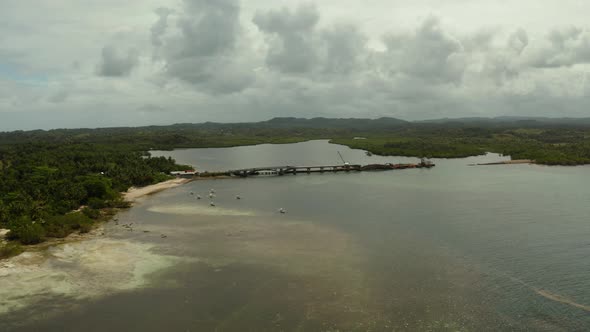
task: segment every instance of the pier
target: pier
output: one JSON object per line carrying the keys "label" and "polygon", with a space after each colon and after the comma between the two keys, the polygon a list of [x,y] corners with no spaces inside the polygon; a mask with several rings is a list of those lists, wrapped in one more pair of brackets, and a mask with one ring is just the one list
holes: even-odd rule
{"label": "pier", "polygon": [[278,175],[280,176],[290,174],[296,175],[304,173],[309,174],[313,173],[342,172],[357,172],[362,171],[362,165],[328,165],[326,166],[281,166],[265,167],[241,169],[228,171],[229,175],[244,177],[262,175]]}
{"label": "pier", "polygon": [[356,172],[371,171],[381,171],[407,169],[420,168],[431,168],[436,165],[428,161],[423,160],[419,163],[415,164],[393,164],[389,163],[385,164],[372,164],[368,165],[352,164],[346,163],[342,165],[298,166],[292,166],[288,165],[284,166],[277,166],[250,168],[232,170],[225,172],[225,175],[242,177],[272,175],[278,175],[278,176],[303,174],[322,173]]}

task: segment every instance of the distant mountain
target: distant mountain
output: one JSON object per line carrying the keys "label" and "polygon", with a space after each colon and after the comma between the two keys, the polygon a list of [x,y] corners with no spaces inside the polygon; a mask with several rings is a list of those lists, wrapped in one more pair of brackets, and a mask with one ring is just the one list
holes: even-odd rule
{"label": "distant mountain", "polygon": [[274,128],[310,128],[319,129],[323,128],[348,129],[365,129],[399,127],[410,124],[410,122],[394,118],[383,117],[378,119],[341,118],[327,118],[319,117],[310,119],[300,118],[284,117],[282,118],[276,118],[263,122],[258,123],[258,126]]}
{"label": "distant mountain", "polygon": [[[512,116],[503,116],[491,118],[479,117],[449,118],[415,121],[407,121],[395,118],[385,117],[376,119],[356,118],[329,118],[319,117],[310,119],[291,117],[279,117],[260,122],[226,123],[207,122],[201,123],[180,123],[172,125],[136,127],[129,127],[64,129],[21,131],[14,132],[31,138],[46,137],[48,133],[54,137],[100,135],[122,135],[131,132],[141,133],[160,132],[178,132],[198,130],[207,131],[241,130],[260,129],[285,129],[289,130],[304,129],[318,130],[325,129],[340,130],[369,131],[378,130],[383,131],[415,127],[450,127],[454,128],[473,127],[502,128],[526,128],[577,127],[586,128],[590,127],[590,117],[584,118],[559,118]],[[0,134],[1,143],[9,142],[8,136]]]}
{"label": "distant mountain", "polygon": [[206,129],[235,128],[247,128],[286,129],[350,129],[363,130],[376,129],[399,128],[407,125],[411,125],[411,122],[394,118],[384,117],[377,119],[347,118],[329,118],[319,117],[310,119],[291,117],[277,117],[266,121],[238,123],[224,123],[208,122],[196,124],[178,124],[172,125],[172,127],[181,128]]}
{"label": "distant mountain", "polygon": [[477,117],[453,118],[432,119],[432,120],[413,121],[414,124],[431,124],[453,126],[463,126],[467,125],[472,126],[494,126],[498,127],[502,126],[517,127],[536,127],[559,126],[580,126],[585,127],[590,126],[590,118],[560,118],[538,117],[514,116],[502,116],[493,118]]}

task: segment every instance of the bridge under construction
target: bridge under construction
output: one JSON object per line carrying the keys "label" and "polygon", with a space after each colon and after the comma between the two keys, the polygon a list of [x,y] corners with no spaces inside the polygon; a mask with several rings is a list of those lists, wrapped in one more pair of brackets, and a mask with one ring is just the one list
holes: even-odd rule
{"label": "bridge under construction", "polygon": [[412,164],[375,164],[365,165],[344,163],[343,165],[295,166],[278,166],[262,167],[238,169],[225,172],[225,175],[244,177],[254,176],[275,175],[281,176],[290,174],[294,175],[299,174],[324,173],[355,172],[397,170],[402,169],[431,168],[436,165],[423,159],[420,163]]}

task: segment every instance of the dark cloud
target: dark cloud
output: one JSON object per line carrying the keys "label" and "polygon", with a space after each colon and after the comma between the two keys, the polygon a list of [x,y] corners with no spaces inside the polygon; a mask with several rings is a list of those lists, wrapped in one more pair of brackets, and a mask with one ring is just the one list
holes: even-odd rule
{"label": "dark cloud", "polygon": [[466,35],[461,37],[461,42],[466,52],[485,52],[489,51],[493,47],[492,43],[497,34],[497,31],[490,29],[482,29],[472,34]]}
{"label": "dark cloud", "polygon": [[366,60],[362,58],[367,53],[367,37],[361,33],[355,25],[349,24],[339,24],[324,30],[321,34],[321,44],[325,47],[324,62],[324,70],[329,73],[347,74],[359,69],[359,66],[362,66],[361,61]]}
{"label": "dark cloud", "polygon": [[569,40],[573,40],[578,39],[583,32],[583,30],[579,28],[575,27],[566,27],[568,28],[555,29],[550,32],[547,37],[548,39],[553,45],[556,49],[565,50]]}
{"label": "dark cloud", "polygon": [[269,68],[285,75],[298,75],[307,77],[314,80],[329,80],[335,75],[345,75],[352,74],[364,66],[363,61],[367,56],[368,52],[367,45],[368,38],[362,33],[356,25],[349,23],[341,23],[321,28],[318,26],[321,18],[318,8],[310,4],[305,4],[293,9],[285,8],[263,12],[258,10],[252,21],[265,36],[268,43],[268,48],[265,61]]}
{"label": "dark cloud", "polygon": [[579,64],[586,64],[590,63],[590,31],[575,27],[567,27],[569,28],[556,29],[550,32],[547,37],[549,44],[547,47],[539,49],[531,56],[530,65],[534,67],[545,68],[570,67]]}
{"label": "dark cloud", "polygon": [[176,19],[177,25],[171,36],[161,37],[166,29],[168,17],[171,13],[169,10],[159,14],[160,18],[152,27],[152,36],[157,35],[155,46],[160,47],[160,52],[165,63],[165,72],[169,78],[174,78],[190,84],[201,91],[213,94],[228,94],[242,91],[250,85],[254,78],[250,65],[242,62],[237,48],[242,35],[242,29],[239,18],[240,14],[240,7],[237,0],[185,0],[182,7],[177,12]]}
{"label": "dark cloud", "polygon": [[387,55],[390,59],[390,73],[402,73],[406,75],[419,78],[432,83],[456,83],[461,81],[466,65],[462,56],[463,48],[459,41],[448,34],[443,30],[439,19],[435,17],[428,17],[412,35],[387,35],[384,40],[387,47]]}
{"label": "dark cloud", "polygon": [[521,28],[511,34],[508,40],[508,47],[519,55],[521,54],[528,45],[529,44],[529,40],[527,32],[523,29]]}
{"label": "dark cloud", "polygon": [[160,7],[155,12],[159,17],[158,21],[151,27],[151,42],[154,47],[158,47],[162,46],[161,36],[165,33],[168,27],[168,16],[174,12],[170,9]]}
{"label": "dark cloud", "polygon": [[113,46],[105,46],[102,50],[102,57],[101,62],[97,68],[97,72],[100,76],[115,77],[127,76],[138,63],[139,59],[139,53],[135,50],[129,50],[126,55],[122,54]]}
{"label": "dark cloud", "polygon": [[286,8],[279,10],[273,10],[266,12],[257,12],[253,19],[253,23],[263,32],[269,36],[269,49],[266,58],[266,62],[268,66],[279,71],[287,73],[303,73],[311,71],[316,63],[318,55],[315,40],[315,35],[314,31],[320,19],[320,15],[316,7],[308,4],[300,6],[294,10],[290,10]]}
{"label": "dark cloud", "polygon": [[171,77],[177,78],[189,83],[201,91],[213,94],[230,94],[242,91],[250,85],[254,79],[253,73],[248,64],[239,64],[235,60],[228,56],[222,56],[218,57],[188,57],[183,59],[179,59],[168,63],[166,73]]}
{"label": "dark cloud", "polygon": [[519,77],[522,70],[527,70],[527,66],[523,63],[524,61],[522,57],[529,45],[529,39],[527,31],[521,28],[509,34],[504,47],[497,48],[491,47],[486,50],[484,60],[482,72],[481,70],[482,79],[488,79],[499,87]]}
{"label": "dark cloud", "polygon": [[184,11],[179,18],[178,23],[178,27],[182,34],[180,40],[176,41],[181,45],[176,45],[177,49],[173,50],[172,57],[179,59],[185,58],[213,56],[228,52],[234,49],[240,30],[240,23],[239,19],[240,9],[238,1],[234,0],[184,0]]}

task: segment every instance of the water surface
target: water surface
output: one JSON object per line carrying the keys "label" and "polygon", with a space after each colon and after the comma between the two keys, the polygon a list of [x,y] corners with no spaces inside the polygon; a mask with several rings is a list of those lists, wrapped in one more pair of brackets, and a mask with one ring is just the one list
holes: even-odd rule
{"label": "water surface", "polygon": [[[587,187],[590,167],[549,167],[533,165],[466,166],[471,163],[507,159],[493,155],[453,160],[437,160],[435,169],[313,175],[198,181],[142,199],[135,207],[121,214],[119,224],[108,224],[96,247],[74,246],[52,249],[43,267],[48,271],[61,271],[50,279],[41,276],[22,285],[0,274],[0,283],[34,288],[26,294],[4,291],[11,304],[21,303],[0,317],[4,330],[99,331],[109,330],[165,331],[277,331],[383,331],[394,330],[427,331],[582,331],[590,329],[590,197]],[[415,158],[366,156],[364,152],[320,141],[306,143],[215,149],[196,149],[154,152],[208,171],[272,165],[339,164],[338,150],[349,163],[416,162]],[[133,232],[120,226],[132,222]],[[215,198],[207,198],[210,189],[215,189]],[[288,214],[277,213],[283,207]],[[61,291],[52,290],[61,284]]]}

